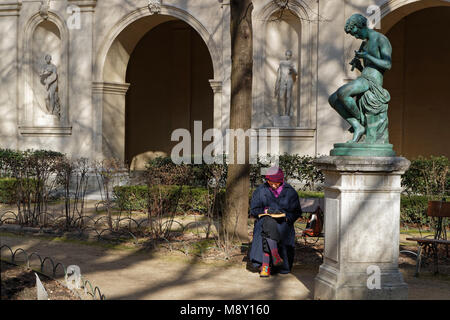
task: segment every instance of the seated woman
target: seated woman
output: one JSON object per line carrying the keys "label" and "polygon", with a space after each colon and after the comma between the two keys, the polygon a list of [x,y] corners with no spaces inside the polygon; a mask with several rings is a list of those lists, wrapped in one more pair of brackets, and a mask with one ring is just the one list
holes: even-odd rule
{"label": "seated woman", "polygon": [[254,226],[253,239],[249,257],[254,266],[260,268],[260,277],[266,277],[270,276],[271,270],[271,266],[276,268],[282,274],[290,273],[294,258],[295,233],[294,226],[295,221],[300,217],[302,213],[298,195],[294,188],[284,181],[284,172],[276,166],[269,169],[265,177],[266,182],[258,187],[254,192],[252,196],[250,214],[257,219]]}

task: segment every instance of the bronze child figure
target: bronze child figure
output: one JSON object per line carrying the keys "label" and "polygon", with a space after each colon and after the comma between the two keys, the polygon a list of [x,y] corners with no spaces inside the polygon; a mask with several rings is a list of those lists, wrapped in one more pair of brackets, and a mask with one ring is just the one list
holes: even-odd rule
{"label": "bronze child figure", "polygon": [[[350,131],[353,132],[353,139],[348,143],[355,143],[362,142],[372,144],[388,144],[388,120],[387,113],[390,96],[389,92],[383,88],[383,77],[386,70],[390,70],[392,65],[391,57],[392,53],[392,47],[387,37],[376,31],[368,28],[366,18],[359,14],[354,14],[346,21],[345,32],[363,41],[359,51],[355,51],[355,58],[349,63],[353,66],[352,71],[356,68],[362,73],[359,77],[341,87],[329,97],[329,104],[351,125]],[[365,139],[361,141],[364,135]]]}

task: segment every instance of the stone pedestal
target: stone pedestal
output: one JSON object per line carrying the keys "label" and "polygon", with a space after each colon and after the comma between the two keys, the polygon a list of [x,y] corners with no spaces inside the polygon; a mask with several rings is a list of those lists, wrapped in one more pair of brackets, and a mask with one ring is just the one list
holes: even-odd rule
{"label": "stone pedestal", "polygon": [[290,127],[291,125],[291,117],[289,116],[274,116],[273,120],[274,124],[274,127],[285,128]]}
{"label": "stone pedestal", "polygon": [[43,127],[55,127],[60,126],[60,121],[58,117],[59,116],[51,115],[41,115],[36,119],[35,124],[36,126]]}
{"label": "stone pedestal", "polygon": [[410,163],[407,159],[398,157],[359,157],[331,156],[317,159],[315,165],[325,174],[325,238],[324,261],[315,280],[314,299],[408,299],[408,288],[398,268],[401,176],[408,168]]}

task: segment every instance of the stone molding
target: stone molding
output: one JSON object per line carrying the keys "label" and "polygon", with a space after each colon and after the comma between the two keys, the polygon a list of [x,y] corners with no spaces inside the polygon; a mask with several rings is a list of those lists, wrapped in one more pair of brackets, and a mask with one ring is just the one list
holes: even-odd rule
{"label": "stone molding", "polygon": [[148,7],[152,15],[156,14],[160,14],[161,12],[161,0],[148,0]]}
{"label": "stone molding", "polygon": [[410,161],[402,157],[368,157],[334,156],[326,156],[316,159],[314,162],[317,167],[321,170],[329,171],[350,172],[395,172],[402,175],[410,167]]}
{"label": "stone molding", "polygon": [[254,131],[254,135],[258,135],[260,130],[267,130],[268,134],[268,137],[272,136],[270,134],[271,130],[279,130],[279,137],[283,139],[300,140],[308,139],[312,139],[315,137],[316,133],[316,129],[312,129],[292,128],[284,128],[272,127],[269,127],[265,128],[251,128],[256,131]]}
{"label": "stone molding", "polygon": [[72,127],[51,127],[23,126],[19,126],[19,131],[21,135],[26,136],[68,136],[72,135]]}
{"label": "stone molding", "polygon": [[128,91],[130,84],[128,83],[124,83],[102,82],[93,82],[92,86],[93,90],[93,94],[112,94],[121,95],[125,96]]}
{"label": "stone molding", "polygon": [[215,94],[218,93],[222,93],[223,87],[223,81],[217,80],[211,80],[209,81],[212,89]]}
{"label": "stone molding", "polygon": [[81,12],[94,12],[97,4],[97,0],[68,0],[68,4],[71,5],[75,5],[79,7]]}
{"label": "stone molding", "polygon": [[4,3],[0,3],[0,16],[19,16],[20,14],[21,9],[22,5],[22,0],[17,0],[19,1],[12,1]]}

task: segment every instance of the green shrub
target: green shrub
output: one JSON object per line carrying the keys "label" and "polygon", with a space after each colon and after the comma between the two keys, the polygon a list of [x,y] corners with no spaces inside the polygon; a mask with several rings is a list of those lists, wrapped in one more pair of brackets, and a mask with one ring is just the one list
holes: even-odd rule
{"label": "green shrub", "polygon": [[429,201],[428,197],[424,196],[416,195],[401,195],[400,216],[400,220],[402,224],[416,224],[423,225],[429,223],[429,218],[427,215],[428,201]]}
{"label": "green shrub", "polygon": [[[227,165],[209,164],[184,164],[178,165],[173,163],[170,157],[158,157],[147,162],[147,174],[152,175],[154,179],[152,182],[165,185],[178,184],[182,183],[194,187],[208,187],[211,178],[218,176],[216,180],[220,187],[224,187],[225,185],[227,173]],[[173,179],[177,176],[188,178],[183,181],[180,179]],[[176,170],[176,168],[183,168],[186,170]]]}
{"label": "green shrub", "polygon": [[[284,172],[286,179],[297,179],[303,183],[303,190],[307,190],[311,191],[317,189],[318,184],[323,183],[324,179],[323,174],[314,166],[313,162],[315,158],[307,156],[301,156],[296,154],[292,155],[287,153],[279,156],[279,166]],[[173,163],[170,157],[159,157],[147,162],[147,168],[148,172],[152,173],[157,169],[161,169],[165,171],[169,171],[178,166],[189,168],[189,178],[188,185],[195,187],[207,187],[210,179],[214,175],[212,171],[220,166],[222,174],[218,180],[220,187],[225,187],[227,172],[227,165],[189,164],[177,165]],[[264,160],[258,157],[257,163],[250,166],[250,177],[251,189],[264,182],[264,177],[261,173],[261,169],[270,167]],[[269,154],[266,158],[270,158]]]}
{"label": "green shrub", "polygon": [[145,185],[137,185],[135,186],[119,186],[115,187],[113,192],[117,206],[122,210],[129,211],[144,211],[148,209],[148,200],[160,197],[167,199],[173,198],[177,203],[176,212],[181,213],[192,211],[202,213],[207,213],[210,207],[212,207],[214,201],[215,213],[219,213],[225,198],[225,192],[222,188],[213,200],[213,194],[205,188],[186,186],[180,187],[175,185],[169,186],[162,185],[149,187]]}
{"label": "green shrub", "polygon": [[[26,179],[18,180],[14,178],[0,178],[0,203],[9,204],[13,204],[20,200],[20,195],[22,192],[22,198],[28,195],[32,198],[34,193],[36,192],[37,182],[33,179]],[[22,182],[22,185],[19,183]]]}
{"label": "green shrub", "polygon": [[299,198],[324,198],[324,192],[310,191],[299,191],[301,190],[297,191]]}
{"label": "green shrub", "polygon": [[411,165],[402,178],[402,185],[408,194],[425,195],[431,195],[448,196],[450,191],[450,182],[449,167],[450,163],[449,159],[444,156],[436,157],[432,156],[429,158],[420,157],[411,161]]}
{"label": "green shrub", "polygon": [[142,211],[147,209],[148,186],[133,185],[131,186],[118,186],[114,187],[113,192],[114,197],[117,205],[121,210],[128,211]]}
{"label": "green shrub", "polygon": [[4,179],[0,179],[0,203],[11,204],[15,203],[16,202],[18,197],[17,194],[17,180],[12,178],[2,178]]}

